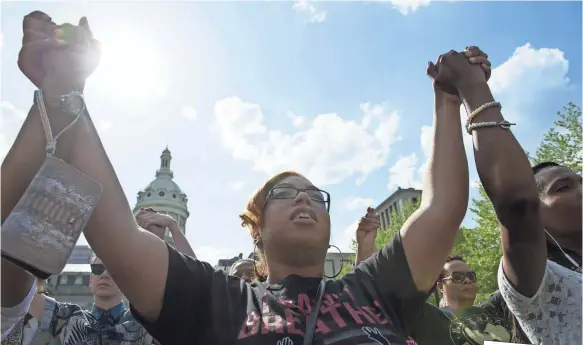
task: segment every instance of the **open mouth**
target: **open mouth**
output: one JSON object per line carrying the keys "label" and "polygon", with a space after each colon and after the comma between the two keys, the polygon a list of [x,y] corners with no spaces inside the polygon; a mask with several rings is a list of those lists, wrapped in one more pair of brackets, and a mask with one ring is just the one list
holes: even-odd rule
{"label": "open mouth", "polygon": [[297,208],[291,215],[290,219],[295,222],[310,223],[314,223],[318,220],[315,213],[312,209],[308,208]]}

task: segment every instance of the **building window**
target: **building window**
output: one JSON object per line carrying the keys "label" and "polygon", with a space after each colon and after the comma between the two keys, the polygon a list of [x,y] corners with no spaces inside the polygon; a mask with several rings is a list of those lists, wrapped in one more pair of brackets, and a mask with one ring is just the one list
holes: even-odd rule
{"label": "building window", "polygon": [[88,284],[89,286],[89,281],[90,277],[89,275],[84,275],[83,278],[83,285],[87,286]]}
{"label": "building window", "polygon": [[74,284],[77,285],[82,285],[83,283],[83,275],[80,274],[75,277],[75,281]]}
{"label": "building window", "polygon": [[166,196],[165,195],[165,194],[162,190],[160,193],[159,191],[159,196],[162,197]]}
{"label": "building window", "polygon": [[331,277],[338,273],[338,272],[335,271],[335,264],[333,260],[326,260],[325,265],[325,270],[324,268],[325,274],[326,276],[330,276]]}
{"label": "building window", "polygon": [[67,277],[66,280],[66,285],[73,285],[75,284],[76,276],[71,274],[70,274],[65,277]]}
{"label": "building window", "polygon": [[147,193],[147,197],[150,197],[151,195],[151,193]]}
{"label": "building window", "polygon": [[172,196],[175,200],[177,196],[176,195],[176,194],[173,194]]}

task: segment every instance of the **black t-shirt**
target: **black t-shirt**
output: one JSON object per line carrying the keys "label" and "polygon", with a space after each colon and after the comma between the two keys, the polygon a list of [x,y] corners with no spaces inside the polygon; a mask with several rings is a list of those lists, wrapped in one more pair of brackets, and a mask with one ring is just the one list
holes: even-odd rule
{"label": "black t-shirt", "polygon": [[[154,338],[164,345],[199,344],[203,345],[244,344],[301,345],[307,317],[315,300],[321,278],[305,278],[294,275],[288,276],[279,284],[270,284],[260,282],[246,283],[238,278],[226,275],[223,271],[215,270],[208,264],[183,255],[168,245],[169,255],[169,266],[162,310],[156,322],[148,324],[135,310],[131,311]],[[327,281],[316,326],[313,344],[361,344],[406,345],[406,339],[417,316],[427,297],[427,293],[419,292],[414,284],[399,236],[397,234],[392,241],[341,279]]]}

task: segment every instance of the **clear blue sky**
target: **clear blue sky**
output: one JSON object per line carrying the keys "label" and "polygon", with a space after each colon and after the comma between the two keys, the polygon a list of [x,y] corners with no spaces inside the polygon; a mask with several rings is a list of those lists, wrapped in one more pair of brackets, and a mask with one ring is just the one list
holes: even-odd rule
{"label": "clear blue sky", "polygon": [[[415,10],[395,6],[396,2],[364,3],[290,2],[156,3],[2,3],[2,115],[0,119],[0,149],[3,157],[31,103],[33,88],[17,69],[16,60],[21,41],[22,17],[36,8],[45,11],[58,22],[76,22],[83,15],[87,16],[97,39],[103,42],[105,51],[102,64],[88,83],[85,96],[106,148],[132,206],[137,192],[153,179],[161,151],[168,145],[174,157],[172,164],[176,181],[188,195],[191,216],[187,224],[187,236],[200,257],[214,264],[218,258],[250,252],[252,245],[246,230],[240,227],[237,215],[244,209],[246,199],[270,174],[285,169],[296,169],[317,181],[332,194],[332,243],[346,249],[354,229],[349,227],[364,213],[368,204],[375,206],[398,187],[418,186],[425,153],[422,143],[427,143],[432,114],[432,88],[425,74],[426,62],[449,50],[476,44],[488,53],[494,68],[491,85],[508,118],[519,124],[513,129],[526,150],[533,151],[561,107],[570,100],[581,105],[581,2],[424,2]],[[469,149],[472,180],[478,179]],[[464,223],[472,225],[471,212]]]}

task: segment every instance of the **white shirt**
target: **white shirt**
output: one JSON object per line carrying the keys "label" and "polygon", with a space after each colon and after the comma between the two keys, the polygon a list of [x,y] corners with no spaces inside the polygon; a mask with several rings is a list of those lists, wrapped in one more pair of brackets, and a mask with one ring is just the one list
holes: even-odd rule
{"label": "white shirt", "polygon": [[10,333],[14,325],[22,319],[28,312],[33,299],[36,294],[36,280],[33,280],[32,286],[27,295],[22,302],[17,305],[13,307],[6,308],[2,307],[1,310],[1,318],[0,322],[1,326],[1,334],[2,341]]}
{"label": "white shirt", "polygon": [[498,283],[500,291],[509,309],[516,317],[522,329],[532,343],[536,345],[565,345],[582,344],[582,275],[551,261],[547,261],[545,274],[536,294],[530,298],[522,295],[514,289],[504,274],[501,261],[498,272]]}

